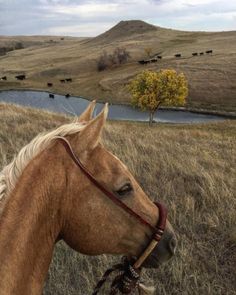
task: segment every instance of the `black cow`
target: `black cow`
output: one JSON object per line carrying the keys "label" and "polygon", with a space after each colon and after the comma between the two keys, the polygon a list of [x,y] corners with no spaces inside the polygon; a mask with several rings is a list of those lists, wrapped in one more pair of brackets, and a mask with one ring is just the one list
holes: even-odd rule
{"label": "black cow", "polygon": [[158,55],[157,57],[158,59],[162,59],[162,56]]}
{"label": "black cow", "polygon": [[72,82],[72,78],[66,78],[66,80],[65,78],[66,82]]}
{"label": "black cow", "polygon": [[48,88],[49,87],[52,87],[53,85],[53,83],[47,83]]}
{"label": "black cow", "polygon": [[53,96],[55,95],[50,93],[49,95],[49,99],[50,98],[54,99],[55,96]]}
{"label": "black cow", "polygon": [[26,76],[22,74],[23,75],[18,75],[14,77],[18,80],[25,80],[26,78]]}
{"label": "black cow", "polygon": [[7,80],[7,76],[4,76],[0,79],[3,80]]}
{"label": "black cow", "polygon": [[198,54],[203,55],[204,55],[204,52],[201,52]]}
{"label": "black cow", "polygon": [[144,65],[145,64],[145,60],[139,60],[138,63]]}
{"label": "black cow", "polygon": [[198,53],[196,52],[191,54],[193,55],[191,56],[198,56]]}
{"label": "black cow", "polygon": [[69,98],[70,96],[69,92],[68,94],[65,95],[66,98]]}
{"label": "black cow", "polygon": [[213,52],[213,50],[208,50],[204,53],[208,54],[212,54]]}
{"label": "black cow", "polygon": [[65,83],[65,79],[61,79],[60,81],[61,83]]}
{"label": "black cow", "polygon": [[181,54],[175,54],[175,56],[176,58],[181,57]]}

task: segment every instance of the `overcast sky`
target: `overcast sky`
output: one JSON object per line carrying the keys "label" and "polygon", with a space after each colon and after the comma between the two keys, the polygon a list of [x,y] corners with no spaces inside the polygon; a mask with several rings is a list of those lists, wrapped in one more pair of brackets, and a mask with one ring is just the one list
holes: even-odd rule
{"label": "overcast sky", "polygon": [[198,30],[213,31],[236,30],[236,0],[141,0],[82,0],[0,0],[0,35],[60,35],[83,36],[95,36],[107,30],[118,22],[122,20],[140,19],[159,26],[187,30]]}

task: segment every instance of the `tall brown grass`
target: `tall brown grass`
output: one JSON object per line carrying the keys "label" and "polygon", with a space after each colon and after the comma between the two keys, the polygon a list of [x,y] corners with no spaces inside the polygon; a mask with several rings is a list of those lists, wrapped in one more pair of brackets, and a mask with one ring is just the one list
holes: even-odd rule
{"label": "tall brown grass", "polygon": [[[166,203],[169,210],[169,217],[178,236],[178,250],[174,259],[156,271],[145,271],[144,277],[155,284],[157,288],[156,294],[168,295],[173,294],[236,294],[236,281],[235,277],[236,257],[236,198],[235,194],[236,184],[235,180],[236,170],[236,121],[226,121],[218,123],[190,125],[177,125],[159,124],[149,129],[147,124],[141,123],[119,122],[108,122],[104,135],[104,143],[109,149],[124,161],[153,200],[158,199]],[[103,255],[99,257],[90,257],[79,254],[73,251],[63,243],[59,243],[56,247],[44,291],[44,295],[84,295],[91,294],[93,288],[104,270],[120,258]],[[46,112],[0,104],[0,169],[7,163],[20,148],[41,131],[48,130],[71,120],[71,118]],[[105,290],[100,294],[108,294]]]}

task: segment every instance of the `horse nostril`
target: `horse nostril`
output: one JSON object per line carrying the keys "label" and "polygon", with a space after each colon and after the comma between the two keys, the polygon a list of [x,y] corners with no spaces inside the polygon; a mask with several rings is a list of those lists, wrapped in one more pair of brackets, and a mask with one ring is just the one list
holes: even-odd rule
{"label": "horse nostril", "polygon": [[177,241],[175,237],[172,237],[169,241],[169,248],[172,254],[174,255],[175,253],[176,248],[177,244]]}

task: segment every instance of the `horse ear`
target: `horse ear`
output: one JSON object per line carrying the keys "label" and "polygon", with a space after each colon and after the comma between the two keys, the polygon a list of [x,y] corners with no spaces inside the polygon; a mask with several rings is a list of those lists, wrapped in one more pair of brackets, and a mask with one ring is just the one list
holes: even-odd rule
{"label": "horse ear", "polygon": [[82,147],[84,148],[82,149],[89,149],[91,150],[95,148],[99,142],[100,137],[107,118],[108,112],[108,103],[106,103],[103,109],[97,117],[92,120],[80,131],[79,136],[80,145],[84,143],[87,145]]}
{"label": "horse ear", "polygon": [[88,106],[84,112],[80,115],[77,121],[80,122],[86,122],[91,120],[92,118],[93,112],[96,104],[96,100],[93,100]]}

